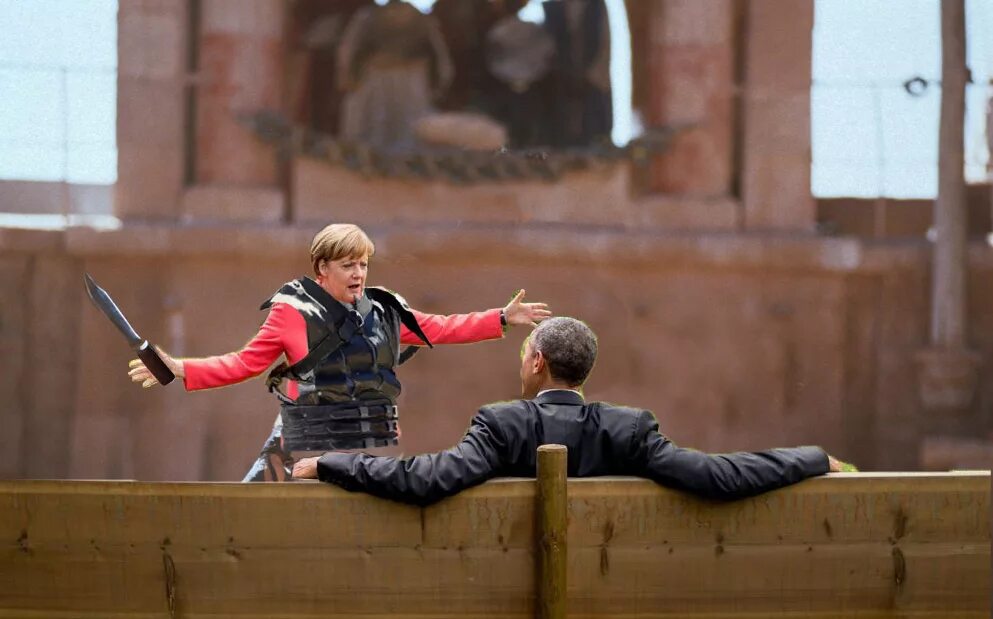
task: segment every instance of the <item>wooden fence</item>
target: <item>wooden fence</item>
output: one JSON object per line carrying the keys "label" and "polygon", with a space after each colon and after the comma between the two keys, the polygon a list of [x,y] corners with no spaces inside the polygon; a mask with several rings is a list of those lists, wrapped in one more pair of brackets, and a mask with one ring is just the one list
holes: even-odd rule
{"label": "wooden fence", "polygon": [[[263,484],[54,481],[0,481],[0,617],[393,617],[529,617],[540,610],[537,567],[541,542],[536,532],[536,481],[502,478],[425,509],[391,503],[316,483]],[[632,477],[568,480],[567,576],[566,605],[570,617],[825,617],[988,617],[990,613],[990,476],[988,472],[936,474],[838,474],[815,479],[752,499],[729,503],[707,502]]]}

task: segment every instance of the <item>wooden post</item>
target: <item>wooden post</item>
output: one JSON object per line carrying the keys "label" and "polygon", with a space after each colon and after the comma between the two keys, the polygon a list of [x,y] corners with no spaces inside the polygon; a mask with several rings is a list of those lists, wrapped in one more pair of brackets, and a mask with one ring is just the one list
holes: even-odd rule
{"label": "wooden post", "polygon": [[939,168],[938,193],[934,210],[934,222],[936,233],[933,265],[931,343],[934,347],[946,349],[960,349],[966,345],[966,292],[965,287],[967,222],[964,171],[964,141],[965,91],[967,79],[965,28],[965,0],[943,0],[941,8],[942,58],[942,85],[939,136]]}
{"label": "wooden post", "polygon": [[958,414],[967,413],[973,408],[978,384],[979,355],[968,349],[966,304],[967,252],[967,217],[964,174],[964,135],[965,89],[967,81],[965,11],[965,0],[941,0],[942,61],[942,86],[939,134],[939,164],[938,193],[934,209],[934,227],[936,234],[933,250],[930,348],[918,354],[921,372],[919,384],[922,403],[926,411]]}
{"label": "wooden post", "polygon": [[566,616],[567,524],[567,449],[564,445],[551,444],[537,447],[537,503],[536,507],[538,548],[537,585],[537,618],[542,619],[562,619]]}

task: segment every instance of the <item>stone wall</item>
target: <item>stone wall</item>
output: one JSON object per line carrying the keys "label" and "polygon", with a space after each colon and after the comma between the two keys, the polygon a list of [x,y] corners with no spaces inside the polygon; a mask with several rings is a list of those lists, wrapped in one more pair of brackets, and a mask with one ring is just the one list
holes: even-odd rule
{"label": "stone wall", "polygon": [[[632,5],[636,103],[648,123],[683,128],[669,151],[635,175],[623,165],[602,165],[555,181],[458,186],[439,182],[370,178],[308,159],[281,159],[237,121],[239,114],[282,106],[285,14],[276,0],[234,1],[136,0],[121,5],[118,121],[119,179],[113,190],[113,213],[124,221],[122,229],[102,232],[81,228],[52,232],[0,228],[0,283],[16,301],[0,304],[0,428],[0,477],[96,477],[159,480],[238,479],[263,441],[277,408],[259,380],[222,390],[186,395],[178,385],[143,392],[126,379],[127,348],[85,297],[80,276],[87,270],[113,294],[144,334],[175,354],[198,356],[237,350],[254,333],[264,316],[254,308],[284,281],[308,272],[306,250],[314,232],[329,221],[354,221],[369,230],[379,247],[369,282],[396,288],[422,311],[445,313],[499,307],[521,286],[560,313],[584,318],[600,333],[602,354],[587,395],[652,408],[674,440],[709,451],[816,442],[866,468],[917,468],[922,438],[939,429],[985,438],[990,434],[993,387],[988,363],[969,419],[927,419],[918,407],[915,355],[927,342],[930,249],[925,241],[815,236],[816,207],[809,193],[809,61],[813,3],[809,0],[638,0]],[[402,372],[403,453],[440,449],[458,439],[478,404],[517,395],[517,358],[522,330],[501,341],[421,353]],[[984,241],[972,248],[969,310],[972,348],[987,356],[993,344],[993,292],[988,285],[993,256]],[[77,211],[94,196],[77,188],[7,183],[0,190],[30,213],[68,202]],[[899,226],[869,224],[837,204],[820,214],[843,233],[884,238]],[[900,229],[920,231],[918,217]]]}
{"label": "stone wall", "polygon": [[[922,436],[949,423],[923,418],[917,400],[914,354],[927,340],[928,253],[922,243],[872,244],[856,239],[582,230],[562,226],[494,224],[468,226],[366,225],[378,246],[369,281],[400,290],[417,309],[438,314],[503,306],[516,288],[526,287],[529,299],[549,302],[556,313],[584,318],[601,337],[601,357],[586,390],[589,397],[651,408],[674,441],[708,451],[817,443],[867,469],[917,469]],[[0,388],[2,440],[0,476],[224,480],[239,479],[266,435],[278,407],[259,380],[220,390],[188,394],[179,385],[143,391],[126,377],[129,352],[121,338],[87,300],[80,277],[86,270],[108,289],[144,335],[177,355],[201,356],[236,350],[248,340],[264,318],[257,305],[284,281],[308,271],[306,249],[315,227],[131,225],[115,231],[80,229],[58,232],[0,230],[0,283],[17,301],[0,305]],[[457,441],[479,404],[518,396],[518,350],[526,332],[517,328],[502,341],[425,350],[402,369],[403,454],[440,449]],[[993,272],[993,256],[984,244],[972,251],[970,311],[973,348],[987,355],[993,346],[993,291],[983,284]],[[974,418],[963,426],[974,436],[989,434],[993,383],[987,363]]]}

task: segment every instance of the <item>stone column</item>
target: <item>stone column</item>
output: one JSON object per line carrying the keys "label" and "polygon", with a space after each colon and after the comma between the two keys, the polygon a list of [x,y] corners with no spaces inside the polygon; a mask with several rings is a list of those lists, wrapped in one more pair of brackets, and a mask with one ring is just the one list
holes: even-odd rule
{"label": "stone column", "polygon": [[927,410],[962,412],[969,410],[973,401],[977,384],[979,356],[967,349],[966,321],[967,219],[964,173],[964,139],[965,89],[967,80],[964,0],[942,0],[941,11],[942,46],[942,92],[939,134],[939,189],[934,211],[935,244],[933,249],[930,348],[920,353],[921,372],[920,383],[922,403]]}
{"label": "stone column", "polygon": [[748,0],[744,6],[744,89],[742,107],[744,127],[741,148],[741,187],[743,206],[743,227],[750,230],[812,230],[816,219],[816,207],[810,189],[811,144],[810,131],[810,102],[812,35],[814,8],[813,0]]}
{"label": "stone column", "polygon": [[195,184],[184,197],[183,213],[186,219],[261,220],[276,221],[282,218],[284,205],[279,167],[274,149],[264,144],[239,121],[239,117],[263,111],[279,112],[282,108],[284,60],[283,37],[286,3],[280,0],[210,0],[201,4],[198,58],[198,84],[196,96],[196,127]]}
{"label": "stone column", "polygon": [[683,127],[668,151],[653,163],[651,189],[660,192],[702,197],[727,196],[732,189],[733,162],[734,3],[730,0],[653,0],[650,11],[640,6],[636,14],[651,21],[643,30],[637,23],[632,27],[638,31],[647,30],[647,69],[649,81],[646,93],[638,95],[646,98],[643,111],[647,126],[670,126]]}
{"label": "stone column", "polygon": [[118,11],[118,112],[117,116],[118,180],[115,186],[115,213],[123,219],[174,219],[177,215],[185,178],[186,152],[185,134],[186,116],[188,0],[129,0],[120,4]]}

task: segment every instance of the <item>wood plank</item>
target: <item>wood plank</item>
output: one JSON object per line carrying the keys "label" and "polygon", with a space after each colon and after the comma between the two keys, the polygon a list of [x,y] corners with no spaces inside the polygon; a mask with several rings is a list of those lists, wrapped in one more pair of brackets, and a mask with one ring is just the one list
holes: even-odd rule
{"label": "wood plank", "polygon": [[392,546],[418,547],[422,542],[421,510],[314,483],[257,485],[233,484],[174,484],[168,483],[39,481],[35,482],[0,482],[0,539],[27,538],[32,545],[86,545],[92,541],[102,546],[128,544],[159,546],[167,540],[173,546],[196,548],[228,545],[282,548],[342,548]]}
{"label": "wood plank", "polygon": [[832,544],[826,545],[750,546],[730,546],[718,555],[709,547],[685,546],[607,549],[606,553],[589,548],[571,549],[569,580],[570,612],[607,613],[628,616],[664,609],[692,614],[746,612],[849,612],[877,609],[904,611],[965,611],[989,608],[989,545],[920,544],[899,548],[902,555],[902,581],[897,584],[894,548],[885,544]]}
{"label": "wood plank", "polygon": [[174,571],[173,588],[179,614],[270,613],[309,614],[367,613],[424,614],[533,613],[534,585],[533,554],[523,550],[447,550],[396,548],[314,550],[244,548],[236,550],[209,548],[205,550],[94,547],[89,549],[16,551],[9,550],[0,555],[0,598],[5,608],[48,608],[55,610],[154,612],[165,610],[167,584],[164,555],[168,556]]}
{"label": "wood plank", "polygon": [[428,547],[533,548],[535,533],[535,518],[534,505],[536,493],[535,479],[523,479],[507,478],[488,482],[471,490],[426,508],[424,512],[424,545]]}
{"label": "wood plank", "polygon": [[[524,551],[381,548],[365,550],[207,549],[93,548],[87,550],[4,552],[0,574],[0,597],[7,608],[46,608],[66,610],[153,612],[164,607],[166,585],[163,557],[168,554],[174,567],[176,600],[185,613],[238,613],[242,612],[335,613],[529,612],[533,601],[533,554]],[[687,613],[745,611],[836,611],[887,608],[903,611],[970,610],[988,604],[989,547],[934,544],[920,544],[901,549],[904,563],[902,584],[896,582],[893,549],[884,545],[793,546],[774,548],[749,546],[733,547],[716,556],[710,548],[687,547],[608,550],[606,562],[600,552],[585,548],[572,553],[569,569],[569,600],[572,609],[617,614],[645,613],[660,608]]]}
{"label": "wood plank", "polygon": [[[989,614],[982,611],[942,611],[902,612],[895,613],[890,611],[848,612],[841,614],[834,612],[776,613],[775,619],[988,619]],[[69,611],[65,612],[33,611],[7,611],[0,608],[0,619],[169,619],[165,613],[98,613]],[[661,610],[657,612],[623,616],[629,619],[683,619],[689,617],[696,619],[769,619],[768,613],[711,613],[703,614],[669,613]],[[327,619],[327,613],[307,614],[289,614],[280,612],[261,614],[248,613],[237,615],[246,619]],[[474,615],[472,619],[531,619],[532,614],[504,614],[484,613]],[[394,619],[397,614],[338,614],[335,619]],[[428,615],[414,614],[403,614],[404,619],[434,619],[463,616],[457,614],[433,613]],[[569,619],[602,619],[604,614],[572,613]],[[193,614],[186,617],[219,618],[219,615]]]}
{"label": "wood plank", "polygon": [[[534,609],[534,480],[496,480],[423,510],[316,483],[273,484],[159,483],[76,481],[0,481],[0,616],[167,616],[166,583],[171,581],[179,616],[466,616],[530,616]],[[614,478],[569,481],[569,616],[677,617],[723,617],[788,613],[796,617],[890,617],[987,616],[990,608],[989,473],[828,476],[734,504],[703,501],[643,480]]]}
{"label": "wood plank", "polygon": [[700,500],[683,493],[661,489],[650,481],[629,478],[596,478],[570,481],[570,546],[601,546],[605,540],[615,544],[710,543],[716,545],[731,543],[811,543],[901,540],[906,541],[990,541],[990,479],[988,473],[889,476],[887,474],[840,474],[810,479],[800,484],[746,500],[722,503]]}
{"label": "wood plank", "polygon": [[657,612],[619,615],[605,615],[601,613],[570,613],[570,619],[601,619],[606,616],[622,616],[628,619],[769,619],[773,618],[778,619],[988,619],[990,613],[983,611],[854,611],[840,613],[836,611],[824,611],[776,612],[773,616],[764,611],[759,612],[688,613],[682,612],[668,612],[661,610]]}
{"label": "wood plank", "polygon": [[[718,539],[736,543],[803,543],[871,541],[898,538],[910,541],[940,538],[989,541],[990,481],[988,473],[974,473],[908,474],[891,475],[878,473],[838,474],[807,480],[801,484],[743,501],[723,503],[701,500],[681,492],[666,489],[648,480],[626,477],[609,477],[569,480],[570,524],[569,545],[601,546],[607,537],[614,543],[718,543]],[[533,481],[498,480],[426,509],[425,544],[436,548],[451,544],[464,546],[525,547],[533,537]]]}
{"label": "wood plank", "polygon": [[[61,611],[11,611],[0,609],[0,619],[170,619],[167,613],[133,613]],[[325,612],[306,614],[291,614],[283,612],[249,613],[236,615],[248,619],[326,619],[330,616]],[[533,619],[533,613],[522,613],[508,614],[487,612],[473,614],[473,619]],[[430,614],[401,614],[406,619],[433,619],[462,618],[466,615],[458,613],[434,612]],[[386,614],[340,614],[335,614],[335,619],[394,619],[399,615],[394,613]],[[228,614],[217,614],[185,613],[184,618],[220,619],[231,616]],[[949,615],[946,619],[972,619],[972,616]],[[878,614],[865,619],[883,619]]]}

